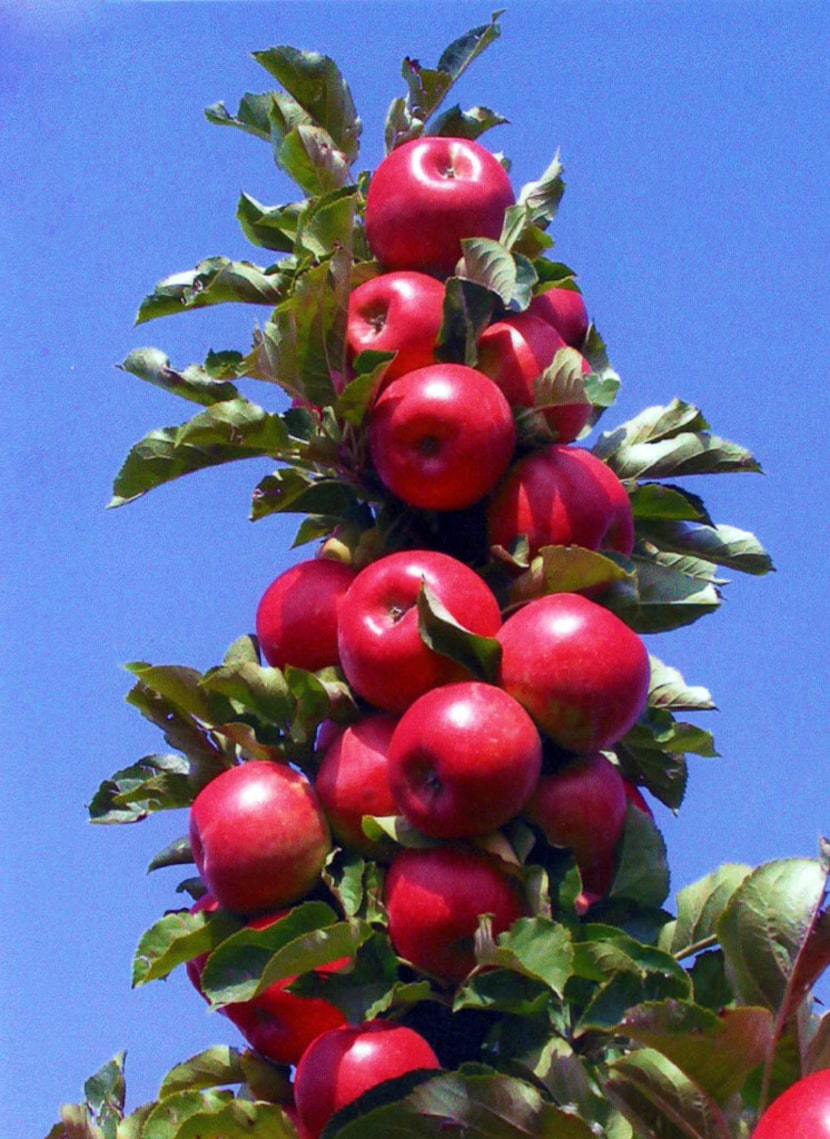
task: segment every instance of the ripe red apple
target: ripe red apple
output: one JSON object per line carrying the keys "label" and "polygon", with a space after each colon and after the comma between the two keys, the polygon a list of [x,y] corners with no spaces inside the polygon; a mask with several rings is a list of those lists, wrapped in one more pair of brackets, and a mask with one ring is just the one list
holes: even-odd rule
{"label": "ripe red apple", "polygon": [[460,240],[470,237],[500,238],[505,209],[516,201],[508,175],[497,159],[479,144],[467,139],[427,136],[398,145],[374,170],[367,195],[365,215],[366,234],[373,256],[389,270],[414,269],[445,277],[451,274],[462,252]]}
{"label": "ripe red apple", "polygon": [[406,848],[397,855],[387,873],[385,891],[389,936],[397,953],[416,967],[443,980],[457,982],[463,979],[475,965],[474,938],[480,914],[493,914],[493,935],[506,931],[525,911],[519,884],[495,857],[478,848],[456,842],[426,849]]}
{"label": "ripe red apple", "polygon": [[350,294],[347,330],[347,344],[350,362],[362,351],[371,350],[398,353],[383,375],[385,384],[404,373],[435,363],[434,348],[443,319],[444,286],[437,280],[423,273],[407,271],[385,273],[362,283]]}
{"label": "ripe red apple", "polygon": [[389,783],[400,812],[423,834],[438,838],[461,838],[483,835],[497,829],[519,813],[538,782],[541,765],[541,739],[528,713],[502,689],[475,680],[434,688],[415,701],[403,715],[393,735],[389,751]]}
{"label": "ripe red apple", "polygon": [[[535,401],[534,382],[552,362],[558,350],[567,347],[567,343],[552,324],[534,315],[529,310],[497,321],[485,329],[478,341],[478,368],[492,379],[503,392],[511,407],[533,407]],[[546,408],[544,414],[549,426],[556,431],[558,442],[568,443],[575,439],[591,418],[592,406],[585,398],[577,402]],[[591,370],[587,360],[582,360],[582,370],[586,375]]]}
{"label": "ripe red apple", "polygon": [[578,909],[585,908],[607,894],[612,882],[614,849],[624,829],[627,811],[627,799],[623,779],[617,767],[599,752],[577,757],[554,771],[541,777],[526,809],[527,818],[541,829],[550,845],[571,848],[581,874],[583,893],[577,904]]}
{"label": "ripe red apple", "polygon": [[557,330],[568,345],[581,348],[590,325],[583,295],[575,289],[554,286],[537,294],[531,301],[527,311],[545,320]]}
{"label": "ripe red apple", "polygon": [[200,791],[190,809],[190,844],[198,872],[207,890],[229,911],[248,915],[279,908],[299,900],[318,883],[330,846],[329,828],[316,794],[306,778],[288,766],[268,761],[250,761],[223,771]]}
{"label": "ripe red apple", "polygon": [[405,502],[417,508],[442,511],[463,509],[487,496],[509,466],[516,440],[515,422],[505,396],[490,379],[474,369],[459,364],[443,363],[412,371],[385,386],[370,412],[368,431],[369,452],[377,474],[387,488]]}
{"label": "ripe red apple", "polygon": [[498,601],[483,580],[467,565],[438,551],[408,550],[386,555],[361,570],[346,595],[340,617],[338,643],[343,671],[355,692],[378,709],[401,714],[416,698],[437,685],[470,678],[466,668],[429,648],[420,636],[416,601],[424,582],[459,624],[480,636],[493,637],[502,624]]}
{"label": "ripe red apple", "polygon": [[294,1082],[294,1101],[299,1118],[310,1139],[317,1139],[332,1115],[372,1088],[383,1082],[420,1069],[438,1070],[440,1065],[434,1051],[420,1034],[405,1026],[375,1019],[356,1026],[345,1026],[323,1033],[310,1045],[297,1066]]}
{"label": "ripe red apple", "polygon": [[260,600],[256,614],[256,631],[262,654],[271,666],[281,668],[290,665],[312,671],[339,664],[337,645],[337,620],[340,604],[357,573],[351,566],[326,558],[313,558],[299,563],[280,574],[269,586]]}
{"label": "ripe red apple", "polygon": [[771,1103],[753,1132],[751,1139],[830,1139],[830,1069],[823,1068],[799,1080]]}
{"label": "ripe red apple", "polygon": [[561,593],[535,598],[509,617],[496,636],[503,647],[499,683],[528,710],[539,727],[561,748],[584,754],[612,746],[632,727],[645,706],[650,682],[650,659],[641,638],[613,613],[579,594]]}
{"label": "ripe red apple", "polygon": [[388,752],[393,733],[398,722],[397,718],[386,714],[374,714],[342,729],[325,750],[314,784],[335,838],[347,848],[365,854],[377,854],[377,844],[368,839],[361,828],[364,815],[385,816],[399,813],[389,785],[388,770]]}
{"label": "ripe red apple", "polygon": [[[346,1018],[338,1008],[322,998],[304,997],[288,992],[287,988],[296,978],[290,977],[276,982],[249,1001],[225,1005],[219,1011],[234,1023],[250,1046],[275,1063],[295,1065],[308,1045],[321,1033],[345,1023]],[[204,954],[185,963],[187,975],[198,992],[202,995],[201,976],[209,954]],[[264,929],[285,917],[288,911],[258,916],[247,923],[249,928]],[[202,909],[212,912],[221,907],[216,900],[206,893],[191,909],[191,913]],[[321,976],[333,972],[345,965],[348,959],[344,958],[313,971]]]}
{"label": "ripe red apple", "polygon": [[593,550],[608,550],[630,556],[635,538],[631,504],[624,486],[610,467],[588,451],[577,447],[554,444],[523,458],[511,468],[488,502],[487,517],[490,544],[508,547],[518,536],[526,534],[531,556],[546,545],[577,545]]}

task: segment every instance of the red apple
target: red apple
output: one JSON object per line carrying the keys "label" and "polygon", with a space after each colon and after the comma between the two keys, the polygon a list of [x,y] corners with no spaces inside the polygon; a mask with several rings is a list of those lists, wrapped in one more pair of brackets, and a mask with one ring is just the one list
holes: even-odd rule
{"label": "red apple", "polygon": [[404,817],[423,834],[438,838],[464,838],[493,832],[520,812],[537,783],[541,767],[541,739],[528,713],[502,689],[475,680],[434,688],[415,701],[403,715],[393,735],[389,752],[389,781],[395,801]]}
{"label": "red apple", "polygon": [[[557,352],[568,345],[552,324],[526,311],[495,322],[486,328],[479,339],[477,367],[494,381],[503,392],[511,407],[532,407],[535,403],[534,382],[552,362]],[[590,420],[592,406],[585,398],[573,403],[549,407],[544,410],[545,419],[556,433],[560,443],[570,443]],[[583,358],[582,371],[586,375],[592,368]]]}
{"label": "red apple", "polygon": [[392,713],[402,713],[416,698],[437,685],[470,678],[463,666],[427,647],[420,634],[416,601],[422,585],[426,584],[459,625],[481,636],[493,637],[501,625],[501,613],[494,594],[478,575],[465,564],[438,551],[408,550],[384,556],[361,570],[347,594],[341,611],[338,642],[343,671],[355,692],[377,708]]}
{"label": "red apple", "polygon": [[545,320],[560,333],[566,343],[577,348],[582,348],[589,325],[589,320],[583,296],[577,289],[554,286],[538,294],[533,298],[527,311]]}
{"label": "red apple", "polygon": [[371,350],[398,353],[383,375],[385,384],[404,373],[435,363],[434,348],[443,319],[444,286],[434,278],[422,273],[401,271],[382,274],[359,285],[350,295],[347,331],[347,344],[350,361],[362,351]]}
{"label": "red apple", "polygon": [[505,396],[490,379],[474,369],[459,364],[443,363],[411,371],[383,388],[369,415],[368,442],[372,462],[381,481],[392,493],[410,505],[428,510],[461,510],[487,496],[509,466],[516,440],[515,422]]}
{"label": "red apple", "polygon": [[632,727],[645,706],[650,682],[650,659],[641,638],[613,613],[579,594],[559,593],[533,599],[509,617],[496,636],[502,646],[500,684],[528,710],[539,727],[561,748],[583,754],[612,746]]}
{"label": "red apple", "polygon": [[531,556],[547,545],[577,545],[593,550],[610,550],[629,556],[633,549],[635,534],[630,500],[624,486],[610,467],[588,451],[577,447],[554,444],[523,458],[511,468],[488,502],[487,519],[490,544],[508,548],[519,535],[526,535]]}
{"label": "red apple", "polygon": [[390,789],[388,774],[388,752],[393,733],[398,722],[397,718],[386,714],[375,714],[341,730],[325,750],[314,784],[335,838],[347,848],[365,854],[377,854],[377,844],[368,839],[362,829],[362,818],[367,815],[384,816],[396,814],[398,810]]}
{"label": "red apple", "polygon": [[[291,1065],[296,1063],[309,1044],[321,1033],[345,1023],[345,1016],[338,1008],[322,998],[302,997],[285,990],[296,978],[290,977],[274,983],[250,1001],[228,1004],[219,1009],[239,1030],[250,1046],[275,1063]],[[204,954],[185,963],[187,974],[195,988],[202,994],[201,976],[209,954]],[[249,928],[265,929],[287,915],[288,910],[256,917],[247,923]],[[191,913],[201,910],[216,911],[220,904],[207,893],[191,909]],[[342,967],[349,960],[345,958],[316,969],[315,973],[325,975]]]}
{"label": "red apple", "polygon": [[830,1068],[823,1068],[799,1080],[771,1103],[753,1132],[751,1139],[830,1139]]}
{"label": "red apple", "polygon": [[380,1083],[420,1069],[438,1070],[440,1065],[434,1052],[425,1039],[412,1029],[389,1022],[374,1020],[355,1026],[345,1026],[323,1033],[310,1045],[297,1066],[294,1082],[294,1101],[299,1118],[310,1139],[317,1139],[332,1115]]}
{"label": "red apple", "polygon": [[339,664],[337,645],[337,617],[342,600],[357,572],[346,564],[325,558],[316,558],[301,562],[280,574],[266,590],[259,603],[256,614],[256,631],[262,654],[271,666],[281,668],[289,665],[312,671]]}
{"label": "red apple", "polygon": [[288,766],[268,761],[250,761],[226,770],[201,789],[190,809],[190,844],[199,875],[208,891],[229,911],[248,915],[279,908],[299,900],[318,883],[330,846],[329,828],[316,794],[306,778]]}
{"label": "red apple", "polygon": [[397,953],[417,968],[446,981],[459,982],[475,967],[474,938],[480,914],[493,914],[493,935],[506,931],[525,911],[519,884],[495,857],[475,847],[452,843],[426,849],[406,848],[397,855],[386,876],[385,894],[389,936]]}
{"label": "red apple", "polygon": [[527,818],[541,829],[550,845],[571,848],[581,874],[583,893],[577,904],[578,909],[586,907],[607,894],[612,882],[614,849],[624,830],[627,811],[627,799],[623,779],[617,767],[599,752],[575,758],[552,773],[542,776],[528,804],[526,811]]}
{"label": "red apple", "polygon": [[365,215],[366,234],[373,256],[389,270],[412,269],[444,276],[451,274],[462,252],[460,240],[470,237],[500,238],[505,210],[516,201],[509,178],[499,161],[478,143],[467,139],[427,136],[398,145],[374,170],[367,195]]}

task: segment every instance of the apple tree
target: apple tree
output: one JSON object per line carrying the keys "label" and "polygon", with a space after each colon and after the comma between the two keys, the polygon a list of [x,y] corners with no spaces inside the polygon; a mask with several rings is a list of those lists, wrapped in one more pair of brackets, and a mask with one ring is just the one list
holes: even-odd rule
{"label": "apple tree", "polygon": [[648,801],[681,808],[690,757],[717,755],[711,732],[687,719],[714,707],[710,692],[646,649],[643,639],[695,623],[722,604],[725,570],[762,576],[773,566],[753,534],[712,518],[691,477],[759,472],[751,452],[714,432],[702,410],[676,397],[623,423],[612,420],[619,380],[570,267],[553,259],[551,229],[564,188],[558,156],[529,185],[513,188],[508,160],[479,141],[504,119],[489,107],[451,104],[453,83],[501,34],[497,16],[450,43],[433,69],[407,58],[384,125],[386,157],[374,172],[359,167],[361,124],[347,83],[332,58],[282,45],[254,54],[277,88],[207,108],[208,120],[261,140],[297,187],[297,200],[272,206],[243,192],[236,217],[266,264],[215,257],[165,279],[141,302],[136,323],[219,304],[252,304],[267,312],[247,351],[215,350],[183,368],[154,346],[135,349],[122,368],[196,407],[180,424],[151,431],[132,448],[114,481],[114,507],[199,470],[251,458],[269,466],[252,491],[251,519],[296,514],[295,562],[251,606],[251,623],[210,669],[136,662],[127,701],[160,730],[170,751],[133,760],[100,784],[88,807],[94,824],[134,824],[155,815],[163,836],[151,870],[180,868],[170,908],[139,938],[132,983],[140,987],[182,968],[214,1011],[218,1044],[164,1074],[155,1101],[127,1110],[123,1053],[88,1079],[81,1104],[66,1105],[47,1139],[258,1139],[461,1135],[577,1139],[746,1139],[771,1101],[830,1068],[830,1019],[817,1015],[811,990],[830,960],[830,917],[824,906],[830,855],[720,867],[670,898],[666,847]]}

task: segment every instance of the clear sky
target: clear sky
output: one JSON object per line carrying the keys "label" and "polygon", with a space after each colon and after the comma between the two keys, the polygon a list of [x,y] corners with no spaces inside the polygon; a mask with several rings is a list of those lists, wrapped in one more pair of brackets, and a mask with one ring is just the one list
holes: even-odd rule
{"label": "clear sky", "polygon": [[[2,764],[0,768],[0,898],[6,923],[0,943],[0,1135],[45,1135],[61,1101],[78,1099],[85,1076],[125,1047],[130,1106],[152,1097],[167,1068],[215,1041],[236,1042],[230,1025],[207,1012],[182,975],[131,993],[130,958],[142,930],[179,902],[176,871],[143,872],[152,855],[187,828],[170,813],[131,828],[93,828],[84,807],[100,782],[120,767],[165,744],[125,701],[128,660],[211,666],[236,636],[251,630],[258,596],[289,559],[293,520],[247,521],[250,490],[269,468],[252,462],[192,476],[117,511],[104,510],[116,471],[130,446],[150,429],[187,419],[188,406],[114,368],[134,346],[163,347],[177,367],[203,359],[208,349],[246,349],[258,309],[224,306],[132,329],[137,303],[163,277],[216,253],[263,262],[268,254],[248,246],[233,216],[240,189],[271,205],[292,194],[262,142],[207,124],[202,108],[271,85],[248,52],[279,44],[318,49],[339,61],[364,121],[362,169],[380,160],[385,108],[403,89],[398,66],[407,53],[432,66],[448,41],[491,16],[491,6],[468,2],[89,3],[0,0],[1,372],[5,396],[2,459]],[[725,862],[815,854],[819,834],[830,832],[827,761],[830,528],[828,524],[828,230],[830,9],[825,3],[514,0],[502,20],[503,36],[465,76],[458,93],[463,106],[484,103],[512,120],[484,140],[511,155],[516,187],[539,175],[559,147],[568,189],[553,228],[557,256],[572,266],[625,387],[604,427],[677,395],[701,407],[717,433],[752,448],[767,473],[688,480],[718,520],[755,531],[776,559],[776,575],[735,579],[720,612],[649,647],[713,694],[720,711],[698,721],[713,730],[722,759],[693,761],[688,797],[677,818],[660,812],[677,889]]]}

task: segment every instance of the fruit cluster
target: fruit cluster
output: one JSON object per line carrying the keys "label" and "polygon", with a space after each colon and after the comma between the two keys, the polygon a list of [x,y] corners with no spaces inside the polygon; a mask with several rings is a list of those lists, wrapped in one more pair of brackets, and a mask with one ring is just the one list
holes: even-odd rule
{"label": "fruit cluster", "polygon": [[[710,694],[647,652],[642,637],[687,625],[719,607],[723,568],[763,575],[772,561],[752,533],[715,523],[684,477],[761,469],[747,449],[712,434],[700,410],[677,399],[585,442],[620,385],[570,269],[547,256],[562,184],[558,159],[515,195],[506,164],[476,141],[504,119],[484,107],[435,113],[458,76],[499,34],[495,20],[449,44],[435,71],[404,61],[408,94],[389,106],[385,158],[373,172],[353,175],[361,124],[344,79],[330,58],[280,46],[255,56],[286,90],[242,99],[236,118],[218,103],[207,117],[264,139],[304,200],[268,207],[243,194],[236,212],[248,240],[280,255],[269,268],[214,257],[163,281],[141,304],[138,321],[229,301],[270,306],[249,354],[216,352],[179,373],[159,349],[136,349],[123,368],[202,407],[186,424],[152,432],[132,449],[115,481],[115,506],[184,474],[243,458],[280,463],[253,491],[252,519],[290,510],[303,516],[294,545],[314,543],[315,553],[281,572],[260,597],[251,632],[208,671],[135,663],[129,702],[161,729],[175,754],[148,755],[103,782],[89,805],[93,822],[129,824],[166,809],[188,809],[190,830],[154,857],[150,869],[194,863],[198,874],[178,886],[193,902],[160,918],[141,938],[132,965],[137,986],[184,965],[197,991],[239,1029],[250,1049],[209,1048],[165,1076],[157,1100],[124,1117],[122,1055],[89,1081],[87,1105],[64,1119],[94,1121],[106,1100],[106,1130],[163,1139],[244,1135],[385,1139],[388,1134],[632,1135],[744,1136],[770,1099],[820,1063],[827,1020],[805,1050],[811,986],[827,962],[825,896],[830,857],[722,867],[679,893],[672,917],[665,846],[643,791],[674,811],[684,800],[687,755],[716,756],[711,734],[675,716],[714,708]],[[826,1088],[802,1080],[762,1133],[789,1136],[792,1112],[817,1110]],[[242,396],[239,379],[279,386],[291,405],[279,413]]]}
{"label": "fruit cluster", "polygon": [[[530,912],[523,867],[500,832],[517,819],[533,829],[535,858],[544,860],[546,844],[571,850],[582,878],[577,913],[603,897],[611,884],[614,851],[626,821],[627,784],[607,752],[631,729],[647,704],[650,660],[641,638],[596,598],[577,592],[551,592],[515,605],[505,618],[496,592],[472,563],[437,548],[407,547],[358,559],[335,536],[313,557],[281,573],[266,590],[256,611],[256,633],[262,658],[274,669],[341,670],[356,700],[354,721],[320,725],[312,775],[263,759],[228,768],[201,791],[191,808],[190,845],[206,893],[193,910],[226,908],[257,930],[276,923],[318,887],[332,846],[375,860],[385,868],[382,900],[391,944],[403,968],[443,989],[457,985],[476,968],[476,937],[484,914],[494,938]],[[529,559],[551,545],[631,554],[634,538],[632,511],[624,485],[605,463],[572,443],[594,410],[580,387],[572,403],[552,405],[543,415],[551,437],[541,445],[519,444],[514,411],[535,406],[534,384],[563,348],[579,349],[589,331],[584,302],[575,288],[540,290],[524,312],[498,315],[479,335],[477,367],[435,359],[447,278],[463,256],[465,238],[498,239],[514,196],[506,171],[493,155],[471,139],[434,137],[410,141],[390,153],[370,180],[364,226],[379,272],[351,292],[347,332],[350,365],[366,350],[394,353],[375,385],[367,419],[368,480],[416,512],[476,512],[509,569],[519,547]],[[250,1001],[223,1006],[251,1045],[277,1063],[296,1064],[295,1099],[305,1132],[317,1135],[326,1119],[319,1088],[332,1088],[354,1041],[370,1032],[378,1079],[439,1062],[426,1043],[400,1048],[401,1026],[385,1034],[383,1022],[346,1029],[342,1012],[325,1000],[288,993],[291,977],[276,982]],[[425,606],[461,637],[488,645],[492,667],[483,670],[429,642],[420,616]],[[377,820],[393,820],[407,830],[402,843],[390,842]],[[204,959],[189,962],[189,974],[198,988]],[[343,1094],[331,1092],[325,1101],[332,1111],[344,1105]],[[318,971],[320,981],[346,963],[341,959]],[[347,1076],[350,1094],[366,1084]]]}

